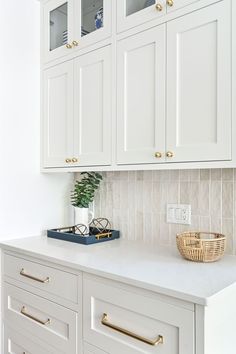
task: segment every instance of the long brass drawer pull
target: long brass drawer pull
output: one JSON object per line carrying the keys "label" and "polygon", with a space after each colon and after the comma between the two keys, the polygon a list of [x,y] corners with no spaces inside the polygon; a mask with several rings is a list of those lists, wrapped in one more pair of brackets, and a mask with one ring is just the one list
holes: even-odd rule
{"label": "long brass drawer pull", "polygon": [[159,335],[156,340],[150,340],[134,333],[128,330],[122,328],[116,325],[109,323],[108,319],[108,315],[105,313],[104,312],[101,322],[101,324],[110,328],[121,333],[131,337],[147,344],[152,346],[156,346],[160,344],[163,344],[164,341],[163,336]]}
{"label": "long brass drawer pull", "polygon": [[50,324],[51,320],[49,319],[48,319],[45,321],[43,321],[26,312],[26,309],[24,305],[21,309],[21,314],[37,322],[38,323],[40,323],[42,325],[46,325]]}
{"label": "long brass drawer pull", "polygon": [[26,273],[25,272],[24,268],[22,268],[20,272],[20,275],[30,279],[33,280],[34,280],[41,283],[48,283],[50,279],[49,277],[44,278],[46,279],[41,279],[34,276],[30,275]]}

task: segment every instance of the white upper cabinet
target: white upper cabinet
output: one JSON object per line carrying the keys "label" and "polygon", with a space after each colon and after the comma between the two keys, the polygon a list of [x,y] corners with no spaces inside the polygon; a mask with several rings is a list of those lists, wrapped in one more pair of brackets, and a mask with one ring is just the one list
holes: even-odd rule
{"label": "white upper cabinet", "polygon": [[117,63],[118,67],[117,84],[117,127],[118,131],[117,138],[117,162],[121,164],[130,164],[163,162],[163,158],[160,156],[155,157],[155,153],[160,153],[164,157],[165,145],[165,105],[165,65],[166,61],[165,52],[165,24],[125,39],[118,43],[118,59]]}
{"label": "white upper cabinet", "polygon": [[111,48],[108,46],[79,57],[75,60],[74,75],[75,88],[74,91],[74,156],[78,157],[79,165],[109,165],[111,162],[111,101],[112,97],[111,88],[111,79],[112,75],[111,68]]}
{"label": "white upper cabinet", "polygon": [[200,0],[166,0],[167,9],[167,13],[169,13],[181,8],[182,8],[193,3],[195,3],[199,1]]}
{"label": "white upper cabinet", "polygon": [[69,61],[44,71],[43,102],[43,132],[42,136],[43,148],[43,163],[44,167],[64,167],[67,159],[73,155],[73,143],[71,138],[73,129],[73,61]]}
{"label": "white upper cabinet", "polygon": [[60,58],[75,51],[96,43],[110,36],[111,32],[111,0],[50,0],[43,5],[43,58],[44,62]]}
{"label": "white upper cabinet", "polygon": [[170,22],[167,26],[167,141],[166,147],[168,151],[173,152],[174,156],[169,158],[168,162],[196,161],[231,160],[231,50],[231,39],[230,6],[229,2],[219,2],[219,3]]}
{"label": "white upper cabinet", "polygon": [[166,0],[117,0],[117,26],[118,32],[123,31],[136,26],[153,19],[159,18],[166,14]]}
{"label": "white upper cabinet", "polygon": [[45,71],[44,76],[43,121],[43,166],[47,168],[50,167],[75,167],[99,165],[110,165],[111,163],[111,91],[112,87],[111,82],[112,78],[111,67],[111,47],[107,46],[96,51],[91,52],[77,58],[55,66]]}

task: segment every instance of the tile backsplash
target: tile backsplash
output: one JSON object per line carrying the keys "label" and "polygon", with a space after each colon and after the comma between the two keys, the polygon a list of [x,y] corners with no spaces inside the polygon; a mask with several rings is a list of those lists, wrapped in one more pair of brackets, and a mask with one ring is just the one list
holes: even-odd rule
{"label": "tile backsplash", "polygon": [[[121,230],[122,237],[131,240],[142,240],[146,242],[167,245],[174,245],[176,233],[190,229],[195,230],[222,232],[227,235],[228,240],[227,247],[227,252],[231,254],[236,254],[236,169],[213,169],[211,170],[187,170],[153,171],[109,172],[103,173],[104,179],[95,200],[95,213],[96,217],[106,217],[112,221],[112,226],[117,229]],[[166,207],[167,203],[191,204],[192,208],[192,225],[185,225],[167,224],[166,219]]]}

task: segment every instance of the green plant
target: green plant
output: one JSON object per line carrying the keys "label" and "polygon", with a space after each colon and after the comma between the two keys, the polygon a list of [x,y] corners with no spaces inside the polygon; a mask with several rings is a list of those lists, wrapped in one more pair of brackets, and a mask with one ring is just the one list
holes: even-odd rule
{"label": "green plant", "polygon": [[95,194],[95,192],[98,188],[102,179],[102,177],[99,173],[95,172],[82,172],[81,175],[83,175],[82,179],[75,182],[74,189],[71,194],[71,201],[73,206],[81,208],[87,208],[89,207],[89,203],[93,202]]}

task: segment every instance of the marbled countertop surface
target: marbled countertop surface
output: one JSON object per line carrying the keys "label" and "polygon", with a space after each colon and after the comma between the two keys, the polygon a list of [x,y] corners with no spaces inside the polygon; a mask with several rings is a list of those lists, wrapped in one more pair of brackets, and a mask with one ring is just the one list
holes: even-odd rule
{"label": "marbled countertop surface", "polygon": [[203,305],[208,305],[213,298],[230,286],[236,283],[236,256],[225,256],[221,261],[207,264],[190,262],[183,259],[174,247],[162,247],[150,245],[134,241],[118,240],[92,245],[86,246],[53,239],[48,238],[45,236],[32,237],[2,242],[0,245],[2,249],[17,252],[35,257],[96,275],[105,277],[166,295]]}

